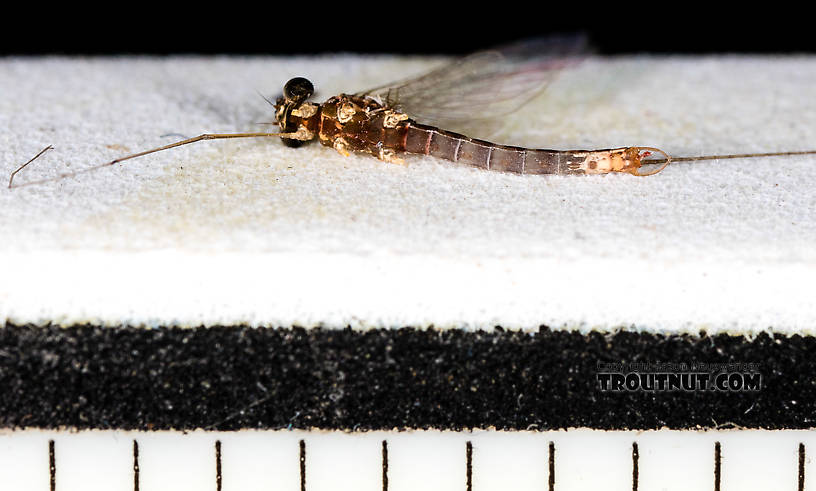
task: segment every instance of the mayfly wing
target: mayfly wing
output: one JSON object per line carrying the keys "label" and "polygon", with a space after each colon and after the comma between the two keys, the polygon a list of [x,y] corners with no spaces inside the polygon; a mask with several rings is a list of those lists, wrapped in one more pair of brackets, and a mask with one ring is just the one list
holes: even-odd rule
{"label": "mayfly wing", "polygon": [[457,131],[466,131],[466,127],[482,124],[487,121],[511,113],[542,92],[548,83],[553,80],[564,67],[576,63],[588,52],[585,38],[580,36],[530,39],[494,49],[475,53],[452,61],[417,77],[355,94],[376,98],[386,106],[405,113],[419,122]]}

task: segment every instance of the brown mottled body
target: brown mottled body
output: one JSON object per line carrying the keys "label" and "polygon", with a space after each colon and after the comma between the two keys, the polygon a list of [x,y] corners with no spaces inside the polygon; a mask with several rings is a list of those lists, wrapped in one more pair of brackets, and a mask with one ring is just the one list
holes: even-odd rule
{"label": "brown mottled body", "polygon": [[385,107],[372,98],[341,94],[329,99],[321,105],[305,103],[290,114],[289,121],[305,141],[316,136],[319,141],[345,155],[351,152],[367,152],[387,162],[402,162],[398,155],[403,152],[433,156],[461,164],[489,170],[525,174],[599,174],[611,172],[626,172],[636,174],[641,164],[642,148],[636,147],[589,151],[564,151],[506,146],[472,138],[432,126],[417,123],[404,114]]}

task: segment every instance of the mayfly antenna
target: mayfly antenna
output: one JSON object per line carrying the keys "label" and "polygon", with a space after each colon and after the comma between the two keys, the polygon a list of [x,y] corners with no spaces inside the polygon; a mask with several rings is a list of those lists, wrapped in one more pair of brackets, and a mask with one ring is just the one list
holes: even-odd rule
{"label": "mayfly antenna", "polygon": [[83,174],[107,166],[153,153],[205,140],[265,137],[282,136],[282,133],[236,133],[232,134],[204,134],[170,144],[115,159],[114,160],[68,173],[59,174],[58,176],[50,178],[27,182],[22,184],[14,185],[13,181],[16,174],[42,155],[47,151],[54,148],[50,145],[42,150],[31,159],[11,173],[8,186],[9,189],[55,181],[65,178]]}

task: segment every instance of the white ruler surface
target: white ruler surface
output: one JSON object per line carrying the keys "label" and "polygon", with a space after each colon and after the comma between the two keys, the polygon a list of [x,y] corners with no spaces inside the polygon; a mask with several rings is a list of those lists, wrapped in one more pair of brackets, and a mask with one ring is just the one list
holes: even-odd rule
{"label": "white ruler surface", "polygon": [[148,432],[102,431],[0,431],[0,491],[269,491],[480,491],[675,490],[679,491],[816,490],[816,473],[808,449],[816,449],[816,431],[608,431],[582,429],[550,432],[509,432],[487,431],[460,432],[426,431],[352,433],[333,431]]}

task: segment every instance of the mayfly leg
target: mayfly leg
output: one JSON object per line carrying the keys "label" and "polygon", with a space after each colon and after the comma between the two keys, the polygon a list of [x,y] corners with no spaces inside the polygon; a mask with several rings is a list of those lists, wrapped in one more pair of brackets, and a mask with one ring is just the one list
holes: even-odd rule
{"label": "mayfly leg", "polygon": [[48,151],[53,149],[54,147],[50,145],[43,149],[33,157],[25,163],[23,164],[11,173],[8,186],[11,190],[13,180],[16,174],[31,163],[37,159],[42,155]]}
{"label": "mayfly leg", "polygon": [[47,151],[54,148],[50,145],[41,151],[31,159],[19,167],[11,173],[8,186],[9,189],[59,180],[65,178],[71,177],[90,172],[100,168],[113,165],[121,162],[150,154],[205,140],[244,138],[273,137],[285,137],[285,134],[279,133],[236,133],[232,134],[204,134],[191,138],[148,150],[125,156],[100,164],[72,172],[60,174],[56,177],[27,182],[22,184],[14,185],[13,181],[17,173],[41,156]]}

